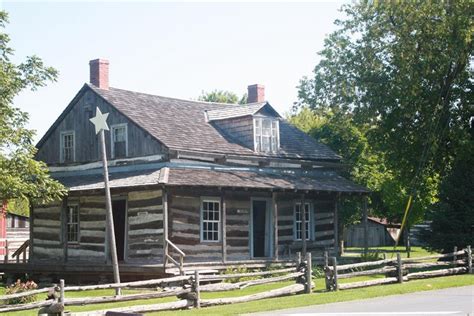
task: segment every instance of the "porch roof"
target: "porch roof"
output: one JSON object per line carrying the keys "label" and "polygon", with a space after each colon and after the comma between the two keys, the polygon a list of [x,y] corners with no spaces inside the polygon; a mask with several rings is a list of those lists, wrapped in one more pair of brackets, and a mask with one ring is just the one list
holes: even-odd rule
{"label": "porch roof", "polygon": [[348,180],[338,175],[334,172],[324,171],[313,171],[305,173],[288,171],[284,172],[268,172],[254,171],[203,169],[187,169],[171,168],[168,172],[166,185],[171,186],[188,186],[221,187],[246,188],[281,190],[299,190],[335,192],[356,193],[369,193],[367,189]]}
{"label": "porch roof", "polygon": [[[284,171],[268,171],[259,169],[255,170],[235,168],[199,168],[166,167],[159,169],[110,173],[110,188],[121,188],[153,185],[207,187],[219,187],[253,189],[319,191],[349,193],[369,193],[367,189],[331,171],[312,171],[306,172]],[[70,191],[79,191],[103,189],[104,187],[102,174],[93,174],[70,177],[58,178]]]}

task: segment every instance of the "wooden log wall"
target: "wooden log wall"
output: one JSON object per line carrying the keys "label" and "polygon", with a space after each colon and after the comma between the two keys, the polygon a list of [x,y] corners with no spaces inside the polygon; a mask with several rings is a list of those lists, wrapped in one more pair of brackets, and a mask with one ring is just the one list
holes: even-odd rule
{"label": "wooden log wall", "polygon": [[335,200],[313,200],[314,206],[314,238],[316,247],[332,248],[335,246],[334,223],[334,218]]}
{"label": "wooden log wall", "polygon": [[142,261],[163,262],[163,245],[164,241],[163,230],[163,215],[162,190],[151,190],[147,191],[137,191],[128,193],[128,259],[131,261]]}
{"label": "wooden log wall", "polygon": [[[317,195],[306,195],[306,201],[312,204],[314,213],[311,213],[313,226],[312,225],[311,239],[307,242],[308,250],[322,250],[328,248],[333,248],[335,243],[334,228],[334,200],[327,196]],[[294,252],[301,251],[297,248],[302,246],[301,241],[294,241],[294,205],[301,200],[301,195],[287,193],[285,194],[280,193],[277,200],[278,206],[278,236],[279,254],[284,256],[288,254],[288,247]]]}
{"label": "wooden log wall", "polygon": [[227,216],[226,220],[227,250],[227,260],[245,260],[250,259],[250,236],[249,232],[250,218],[250,198],[248,194],[226,194],[226,200]]}
{"label": "wooden log wall", "polygon": [[[218,261],[222,260],[222,251],[220,242],[207,242],[201,243],[200,238],[200,204],[201,202],[200,195],[183,194],[179,193],[169,195],[168,204],[169,202],[169,237],[172,242],[186,254],[185,262],[210,261]],[[170,246],[170,252],[173,256],[177,255]],[[217,197],[220,195],[214,195]]]}
{"label": "wooden log wall", "polygon": [[47,205],[39,206],[32,209],[32,236],[30,236],[32,243],[30,244],[32,261],[39,261],[60,262],[64,260],[64,253],[61,235],[61,219],[62,201],[58,201]]}
{"label": "wooden log wall", "polygon": [[[105,262],[106,260],[105,252],[106,234],[105,196],[83,196],[77,199],[72,198],[68,199],[68,203],[71,204],[78,203],[79,209],[79,243],[65,243],[67,247],[66,253],[68,262],[78,262],[82,261],[93,262]],[[65,231],[64,233],[64,239],[68,238]],[[64,224],[64,229],[66,229],[66,225]],[[67,217],[65,213],[63,217]],[[66,218],[63,219],[66,223]]]}

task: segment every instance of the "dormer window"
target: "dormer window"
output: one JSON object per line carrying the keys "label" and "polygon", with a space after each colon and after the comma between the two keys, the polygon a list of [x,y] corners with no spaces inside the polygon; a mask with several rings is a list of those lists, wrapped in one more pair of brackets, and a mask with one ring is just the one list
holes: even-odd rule
{"label": "dormer window", "polygon": [[74,131],[66,131],[60,133],[60,162],[63,163],[67,163],[74,162],[75,160],[75,138]]}
{"label": "dormer window", "polygon": [[122,158],[127,157],[128,151],[127,124],[119,124],[111,126],[111,154],[112,158]]}
{"label": "dormer window", "polygon": [[279,125],[277,120],[271,118],[261,117],[255,117],[254,120],[254,128],[255,142],[254,140],[255,151],[259,152],[270,153],[277,153],[279,146]]}

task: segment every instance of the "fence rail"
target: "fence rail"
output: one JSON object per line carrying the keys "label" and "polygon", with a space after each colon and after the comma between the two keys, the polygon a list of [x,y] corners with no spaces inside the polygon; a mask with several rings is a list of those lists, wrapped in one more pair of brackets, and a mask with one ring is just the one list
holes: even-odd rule
{"label": "fence rail", "polygon": [[[472,273],[472,252],[469,245],[466,249],[458,250],[456,246],[453,252],[444,254],[433,255],[415,258],[408,258],[402,259],[399,252],[396,258],[368,262],[364,262],[352,264],[338,265],[336,258],[331,258],[332,265],[325,264],[324,269],[325,273],[326,287],[328,291],[358,288],[362,287],[400,282],[401,283],[412,280],[419,279],[467,273]],[[339,284],[339,280],[344,279],[348,279],[360,276],[369,276],[371,275],[385,275],[385,277],[380,279]],[[445,259],[452,258],[452,260],[431,262],[426,262],[426,260]],[[429,269],[425,271],[418,271],[423,269]]]}
{"label": "fence rail", "polygon": [[[42,308],[46,308],[46,312],[53,312],[63,311],[65,306],[72,306],[153,299],[175,296],[181,299],[175,302],[136,306],[83,313],[85,315],[105,315],[106,311],[136,313],[178,309],[194,307],[219,305],[240,302],[247,302],[260,299],[300,293],[309,293],[314,285],[311,281],[312,266],[310,253],[308,253],[306,260],[301,262],[297,268],[287,268],[267,271],[240,273],[212,276],[200,275],[199,271],[195,271],[194,275],[121,283],[81,286],[65,286],[62,279],[59,285],[51,287],[25,292],[1,296],[0,301],[6,302],[11,299],[44,293],[60,292],[58,300],[49,300],[31,303],[15,305],[0,305],[0,312],[27,310]],[[268,291],[245,296],[229,298],[200,299],[200,292],[214,292],[235,290],[257,285],[280,282],[286,280],[296,280],[296,284]],[[132,288],[142,288],[146,286],[154,286],[161,287],[161,291],[151,291],[143,293],[109,296],[76,298],[66,298],[67,292],[103,289]],[[230,283],[224,282],[233,278],[237,279],[249,277],[262,277],[264,278]],[[210,283],[216,281],[220,283]]]}
{"label": "fence rail", "polygon": [[[189,308],[197,308],[216,305],[239,303],[292,294],[311,293],[314,286],[312,279],[312,258],[310,252],[304,259],[298,256],[298,266],[294,268],[283,268],[275,270],[217,275],[200,275],[197,270],[191,275],[122,283],[80,286],[65,286],[63,279],[59,284],[52,287],[8,295],[0,296],[0,300],[6,303],[10,300],[37,294],[59,292],[59,298],[25,304],[13,305],[0,305],[0,312],[28,310],[42,308],[48,312],[55,313],[62,312],[65,306],[72,306],[153,299],[175,296],[180,300],[172,302],[127,307],[81,313],[75,313],[75,315],[104,315],[108,311],[117,312],[138,313]],[[324,257],[324,266],[326,286],[328,291],[351,289],[369,286],[394,283],[401,283],[418,279],[466,273],[472,273],[472,254],[470,246],[465,249],[446,254],[418,258],[402,259],[398,252],[396,259],[389,259],[352,264],[338,265],[336,258]],[[295,284],[255,294],[236,297],[201,299],[201,292],[215,292],[237,290],[256,285],[280,282],[287,280],[296,280]],[[67,298],[67,293],[73,291],[126,288],[141,288],[150,286],[158,287],[161,291],[148,291],[141,293],[99,297]],[[384,278],[372,280],[339,284],[339,280],[368,275],[385,275]],[[427,262],[435,259],[452,259],[447,261]],[[253,278],[249,280],[240,281],[239,278]],[[237,279],[229,284],[230,279]]]}

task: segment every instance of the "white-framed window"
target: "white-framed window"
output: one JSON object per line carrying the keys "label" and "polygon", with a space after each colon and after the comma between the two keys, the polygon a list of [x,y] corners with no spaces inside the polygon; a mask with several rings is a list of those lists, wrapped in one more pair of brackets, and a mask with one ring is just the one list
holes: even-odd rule
{"label": "white-framed window", "polygon": [[274,153],[278,151],[279,145],[279,121],[275,119],[269,118],[260,117],[256,117],[254,120],[254,133],[255,137],[254,141],[255,151],[260,152],[269,152]]}
{"label": "white-framed window", "polygon": [[123,158],[128,156],[128,137],[127,124],[125,123],[123,124],[111,125],[111,154],[112,158]]}
{"label": "white-framed window", "polygon": [[216,198],[202,198],[201,201],[201,242],[220,242],[220,219],[220,199]]}
{"label": "white-framed window", "polygon": [[79,206],[77,205],[68,205],[67,208],[67,242],[70,243],[78,243],[79,241]]}
{"label": "white-framed window", "polygon": [[[302,240],[302,233],[303,217],[302,219],[303,213],[302,214],[301,202],[295,203],[294,210],[294,240]],[[311,235],[312,219],[311,205],[309,202],[305,202],[305,226],[306,240],[311,240],[312,234]]]}
{"label": "white-framed window", "polygon": [[75,135],[74,131],[65,131],[60,133],[60,162],[65,163],[74,162],[75,160]]}

